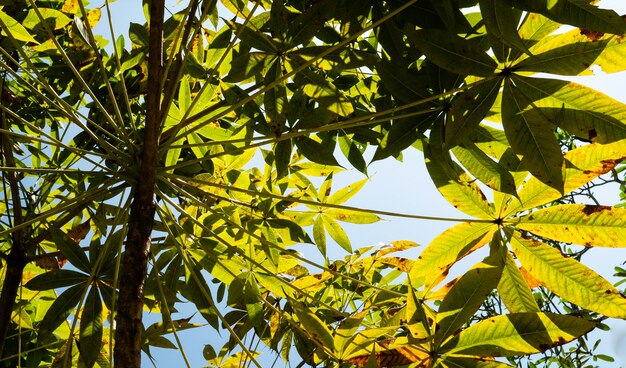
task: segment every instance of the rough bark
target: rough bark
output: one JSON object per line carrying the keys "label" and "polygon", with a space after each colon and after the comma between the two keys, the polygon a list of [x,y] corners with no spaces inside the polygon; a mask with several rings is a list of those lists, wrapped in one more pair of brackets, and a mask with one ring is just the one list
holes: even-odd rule
{"label": "rough bark", "polygon": [[[23,270],[28,262],[27,257],[27,250],[24,237],[24,233],[22,229],[12,232],[12,238],[11,251],[5,259],[7,268],[0,297],[0,357],[2,357],[6,338],[10,324],[13,309],[22,278]],[[4,173],[5,180],[8,182],[13,212],[13,227],[23,223],[21,200],[19,189],[17,174],[11,170]],[[12,150],[12,143],[7,135],[0,137],[2,141],[1,147],[4,164],[9,167],[15,167],[15,162]],[[2,124],[2,128],[7,129],[6,122],[3,117]]]}
{"label": "rough bark", "polygon": [[147,109],[142,151],[137,182],[134,188],[134,196],[130,211],[130,216],[121,273],[120,291],[117,306],[114,358],[115,367],[140,368],[141,362],[143,292],[147,271],[155,211],[154,196],[158,158],[158,145],[161,113],[160,108],[160,98],[162,90],[162,72],[164,0],[153,0],[150,4],[150,30],[148,62],[148,89],[146,99]]}

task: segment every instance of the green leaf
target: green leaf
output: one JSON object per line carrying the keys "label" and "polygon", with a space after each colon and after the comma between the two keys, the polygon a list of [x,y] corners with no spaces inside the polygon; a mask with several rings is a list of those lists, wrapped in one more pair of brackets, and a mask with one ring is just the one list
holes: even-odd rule
{"label": "green leaf", "polygon": [[519,22],[520,12],[505,1],[495,0],[480,0],[479,4],[482,17],[489,35],[494,37],[500,40],[509,46],[514,47],[523,52],[529,54],[528,48],[520,36],[517,30],[517,26]]}
{"label": "green leaf", "polygon": [[[44,22],[46,22],[52,30],[57,30],[63,28],[71,22],[71,19],[63,13],[55,9],[47,8],[43,8],[39,7],[38,10],[42,17]],[[39,17],[34,9],[30,9],[26,17],[22,22],[22,24],[25,28],[32,29],[41,24],[40,18]]]}
{"label": "green leaf", "polygon": [[573,76],[583,74],[592,74],[589,68],[610,43],[610,38],[598,40],[591,40],[581,33],[580,30],[576,29],[569,32],[552,37],[547,38],[543,41],[541,41],[531,48],[532,55],[512,65],[515,70],[526,71],[540,72],[563,75],[569,75]]}
{"label": "green leaf", "polygon": [[296,145],[300,153],[309,160],[319,164],[335,166],[339,166],[339,164],[334,157],[333,152],[319,142],[308,137],[299,137],[294,139]]}
{"label": "green leaf", "polygon": [[87,258],[85,250],[81,249],[78,243],[71,239],[59,229],[52,229],[51,232],[52,239],[57,247],[73,266],[87,273],[91,273],[91,265],[88,258]]}
{"label": "green leaf", "polygon": [[490,188],[496,191],[506,193],[514,196],[517,195],[516,190],[516,184],[512,174],[502,166],[491,158],[471,142],[467,142],[461,146],[454,147],[452,150],[455,156],[464,167],[474,176]]}
{"label": "green leaf", "polygon": [[270,67],[265,77],[266,84],[270,84],[275,83],[274,87],[267,91],[264,95],[264,105],[268,123],[276,135],[280,135],[285,129],[287,114],[287,108],[288,104],[285,83],[284,81],[280,81],[283,75],[281,60],[280,58],[276,58]]}
{"label": "green leaf", "polygon": [[2,34],[7,37],[7,30],[16,40],[21,41],[38,43],[22,24],[21,24],[0,9],[0,22],[2,22]]}
{"label": "green leaf", "polygon": [[540,110],[535,108],[532,101],[517,88],[510,79],[506,79],[504,88],[502,106],[502,121],[507,138],[515,153],[523,155],[522,164],[523,168],[529,171],[544,183],[562,192],[563,188],[563,158],[560,147],[554,134],[554,123]]}
{"label": "green leaf", "polygon": [[532,99],[534,108],[540,110],[542,115],[563,129],[574,135],[583,139],[599,143],[607,143],[626,138],[626,104],[622,103],[588,87],[575,83],[552,79],[514,77],[515,84],[519,91]]}
{"label": "green leaf", "polygon": [[483,82],[455,95],[451,102],[452,106],[447,117],[445,129],[445,142],[447,147],[453,147],[464,142],[469,134],[471,135],[488,113],[492,107],[499,93],[503,78],[493,78],[493,79]]}
{"label": "green leaf", "polygon": [[465,330],[442,346],[441,351],[447,355],[457,354],[470,355],[481,357],[510,356],[538,353],[552,347],[564,344],[590,331],[595,327],[596,323],[580,318],[549,313],[515,313],[511,314],[498,316],[481,321]]}
{"label": "green leaf", "polygon": [[348,117],[354,113],[354,109],[349,99],[330,81],[320,75],[309,71],[305,70],[301,73],[301,79],[297,79],[302,85],[304,94],[317,101],[319,105],[316,109],[324,110],[343,117]]}
{"label": "green leaf", "polygon": [[448,368],[500,368],[513,367],[513,366],[493,360],[487,360],[483,358],[470,358],[450,357],[446,357],[444,366]]}
{"label": "green leaf", "polygon": [[616,318],[626,318],[626,299],[610,283],[595,272],[574,259],[563,255],[560,251],[545,244],[535,241],[523,239],[515,233],[510,239],[510,243],[517,257],[528,272],[536,279],[541,282],[549,289],[562,298],[592,311]]}
{"label": "green leaf", "polygon": [[340,225],[332,218],[324,214],[319,217],[323,217],[324,226],[333,240],[339,244],[342,248],[348,252],[352,252],[351,243],[347,235]]}
{"label": "green leaf", "polygon": [[424,29],[413,32],[407,34],[409,42],[417,47],[431,61],[442,68],[461,75],[473,75],[486,77],[494,74],[497,64],[488,54],[473,43],[454,34],[442,30],[432,29]]}
{"label": "green leaf", "polygon": [[600,9],[586,0],[544,0],[536,1],[514,0],[509,0],[516,8],[542,14],[547,17],[562,24],[569,24],[578,27],[595,31],[611,33],[622,35],[626,32],[626,23],[615,11],[606,9]]}
{"label": "green leaf", "polygon": [[605,206],[578,204],[569,204],[547,207],[518,218],[519,222],[515,224],[516,228],[531,232],[540,236],[558,241],[588,246],[619,247],[626,247],[626,209]]}
{"label": "green leaf", "polygon": [[28,288],[32,290],[47,290],[66,287],[86,282],[89,278],[89,275],[71,270],[59,269],[55,269],[39,275],[28,281],[25,285]]}
{"label": "green leaf", "polygon": [[80,329],[80,354],[87,367],[91,368],[95,363],[101,350],[103,330],[102,321],[102,303],[97,287],[92,287],[88,293],[81,316]]}
{"label": "green leaf", "polygon": [[357,211],[342,209],[328,208],[330,209],[324,209],[323,213],[329,217],[339,221],[357,224],[369,224],[374,223],[380,221],[381,218],[375,214],[366,212]]}
{"label": "green leaf", "polygon": [[497,287],[498,292],[508,311],[512,313],[533,312],[540,312],[539,308],[531,290],[527,284],[515,261],[507,251],[506,256],[505,263],[500,281]]}
{"label": "green leaf", "polygon": [[72,313],[79,302],[85,290],[86,285],[78,284],[67,289],[57,297],[47,311],[39,326],[39,340],[43,342],[46,337],[60,326],[68,317]]}
{"label": "green leaf", "polygon": [[464,172],[456,162],[452,161],[449,154],[443,147],[440,136],[441,130],[435,127],[432,130],[429,144],[425,147],[424,152],[425,160],[427,169],[435,185],[444,198],[456,208],[469,215],[480,218],[493,218],[493,211],[483,193],[471,177]]}
{"label": "green leaf", "polygon": [[359,192],[370,179],[366,178],[353,183],[349,185],[338,190],[331,195],[326,202],[332,204],[341,204],[347,201]]}
{"label": "green leaf", "polygon": [[296,301],[291,301],[291,305],[303,329],[306,330],[311,339],[321,346],[331,351],[334,351],[334,339],[331,332],[327,327],[325,323],[314,313],[312,309]]}
{"label": "green leaf", "polygon": [[481,246],[488,242],[491,238],[487,234],[496,229],[495,224],[483,223],[475,223],[465,222],[457,225],[445,231],[435,238],[422,252],[417,258],[412,267],[409,274],[411,283],[414,287],[425,286],[425,291],[429,290],[440,282],[446,276],[451,265],[466,255],[473,249]]}
{"label": "green leaf", "polygon": [[449,337],[453,335],[457,329],[461,328],[476,312],[487,296],[498,284],[502,271],[502,258],[499,254],[495,254],[484,259],[484,260],[462,275],[447,294],[440,304],[435,321],[437,325],[434,340],[435,346],[438,346]]}
{"label": "green leaf", "polygon": [[[566,166],[564,178],[564,193],[566,194],[582,186],[601,175],[610,171],[626,158],[626,139],[609,144],[603,145],[594,143],[583,146],[567,152],[564,156]],[[516,212],[537,207],[563,197],[561,192],[542,183],[537,179],[533,177],[528,180],[518,192],[520,201],[514,200],[510,204],[506,211],[509,215]]]}
{"label": "green leaf", "polygon": [[317,247],[322,255],[326,256],[326,235],[323,217],[320,215],[315,218],[313,225],[313,238]]}

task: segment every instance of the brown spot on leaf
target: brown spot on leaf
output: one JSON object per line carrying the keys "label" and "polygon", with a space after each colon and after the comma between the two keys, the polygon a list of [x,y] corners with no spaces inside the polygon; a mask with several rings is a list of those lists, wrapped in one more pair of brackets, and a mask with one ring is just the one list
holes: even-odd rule
{"label": "brown spot on leaf", "polygon": [[611,290],[607,290],[606,289],[605,294],[610,294],[613,292]]}
{"label": "brown spot on leaf", "polygon": [[593,42],[597,42],[604,34],[603,32],[594,31],[586,29],[580,29],[580,34],[586,36],[589,40]]}
{"label": "brown spot on leaf", "polygon": [[588,138],[590,141],[594,141],[592,140],[597,137],[597,133],[595,129],[590,129],[588,132]]}
{"label": "brown spot on leaf", "polygon": [[608,210],[612,209],[611,208],[610,206],[605,206],[589,205],[585,205],[582,211],[585,215],[589,216],[592,214],[603,211]]}

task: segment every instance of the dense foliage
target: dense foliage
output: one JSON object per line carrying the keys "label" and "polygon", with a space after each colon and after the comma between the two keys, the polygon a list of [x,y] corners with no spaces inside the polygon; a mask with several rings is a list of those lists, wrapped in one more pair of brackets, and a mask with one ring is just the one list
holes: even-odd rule
{"label": "dense foliage", "polygon": [[[139,367],[141,352],[152,358],[153,348],[178,348],[190,367],[178,334],[207,324],[227,337],[222,347],[210,336],[203,336],[205,364],[221,367],[280,365],[279,358],[293,366],[376,367],[507,367],[534,353],[551,351],[541,359],[579,366],[596,357],[584,338],[607,318],[626,318],[626,299],[617,288],[578,260],[587,247],[626,247],[626,208],[571,202],[572,195],[603,174],[623,184],[621,161],[626,157],[626,105],[601,93],[560,77],[591,74],[594,67],[611,74],[626,69],[626,22],[617,14],[583,0],[411,0],[407,1],[333,0],[234,0],[144,1],[146,24],[130,23],[127,39],[113,23],[109,2],[68,0],[0,1],[0,13],[0,124],[2,183],[0,333],[0,366],[103,367]],[[401,252],[418,246],[414,241],[399,240],[382,247],[354,247],[341,223],[368,224],[397,215],[432,221],[428,213],[409,215],[346,206],[367,182],[367,178],[337,190],[332,181],[342,171],[341,160],[367,176],[368,164],[416,149],[422,151],[430,177],[444,197],[467,217],[440,234],[413,260]],[[475,251],[483,260],[449,278],[451,267]],[[316,248],[324,262],[315,262],[299,253],[294,246]],[[349,253],[343,260],[328,259],[326,250],[335,243]],[[96,23],[109,21],[111,31],[107,36],[93,35]],[[161,322],[141,323],[146,312],[159,313]],[[573,351],[561,348],[574,340]]]}

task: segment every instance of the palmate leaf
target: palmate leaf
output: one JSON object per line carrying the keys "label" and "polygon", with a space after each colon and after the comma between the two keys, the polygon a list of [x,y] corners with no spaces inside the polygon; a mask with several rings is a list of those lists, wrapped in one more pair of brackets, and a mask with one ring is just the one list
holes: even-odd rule
{"label": "palmate leaf", "polygon": [[532,106],[533,100],[523,94],[511,80],[507,78],[504,88],[502,106],[502,121],[507,138],[515,153],[523,155],[522,164],[524,169],[528,170],[536,177],[546,184],[562,192],[563,184],[563,158],[560,147],[554,134],[554,125],[552,120],[541,111]]}
{"label": "palmate leaf", "polygon": [[604,206],[577,204],[561,205],[548,207],[534,212],[526,216],[519,217],[519,223],[515,224],[516,228],[531,232],[540,236],[558,241],[588,246],[619,247],[626,247],[626,209]]}
{"label": "palmate leaf", "polygon": [[536,279],[541,282],[549,289],[562,298],[592,311],[616,318],[626,318],[626,298],[622,296],[616,288],[595,272],[576,260],[565,256],[556,249],[540,242],[522,238],[519,234],[513,234],[509,240],[515,254],[527,271]]}
{"label": "palmate leaf", "polygon": [[506,315],[501,315],[481,321],[461,332],[442,346],[440,351],[446,357],[455,354],[483,357],[512,356],[542,352],[552,347],[564,344],[594,329],[597,323],[580,318],[550,313],[515,313]]}
{"label": "palmate leaf", "polygon": [[515,196],[517,196],[515,180],[512,174],[501,165],[486,154],[471,142],[467,142],[460,146],[454,147],[452,150],[455,156],[464,167],[475,177],[494,191],[505,193]]}

